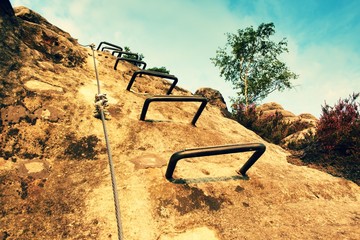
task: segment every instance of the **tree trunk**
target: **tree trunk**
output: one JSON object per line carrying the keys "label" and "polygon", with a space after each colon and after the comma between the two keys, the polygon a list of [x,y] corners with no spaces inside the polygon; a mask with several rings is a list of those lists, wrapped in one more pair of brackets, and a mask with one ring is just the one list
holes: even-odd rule
{"label": "tree trunk", "polygon": [[245,74],[244,83],[244,89],[245,87],[244,91],[245,99],[246,109],[247,109],[249,104],[248,101],[248,86],[247,77],[247,73]]}
{"label": "tree trunk", "polygon": [[243,79],[244,83],[244,89],[245,105],[246,109],[247,109],[249,104],[248,103],[248,86],[247,77],[248,71],[246,67],[244,78],[241,77],[242,70],[242,66],[244,59],[245,58],[241,58],[240,61],[240,65],[239,69],[240,79]]}
{"label": "tree trunk", "polygon": [[16,15],[15,14],[12,6],[9,0],[0,0],[0,16],[3,17],[8,16],[12,17]]}

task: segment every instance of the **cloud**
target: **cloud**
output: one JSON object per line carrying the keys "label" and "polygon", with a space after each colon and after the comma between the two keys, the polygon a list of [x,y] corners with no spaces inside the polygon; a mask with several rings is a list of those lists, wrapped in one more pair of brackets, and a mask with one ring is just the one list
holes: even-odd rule
{"label": "cloud", "polygon": [[292,90],[285,91],[284,93],[276,93],[269,96],[265,101],[276,101],[283,105],[284,107],[297,114],[309,112],[319,117],[321,113],[321,106],[326,102],[331,105],[335,104],[339,98],[347,98],[349,94],[360,90],[360,70],[357,65],[360,64],[360,57],[349,49],[339,46],[335,46],[324,43],[312,44],[300,50],[294,41],[290,45],[291,51],[286,61],[292,70],[300,75],[298,80],[295,81],[299,86]]}
{"label": "cloud", "polygon": [[85,17],[90,4],[91,4],[91,0],[78,0],[74,1],[71,1],[68,8],[69,12],[69,15],[73,17]]}
{"label": "cloud", "polygon": [[17,4],[24,5],[38,12],[52,23],[68,32],[84,44],[106,41],[122,46],[130,46],[133,51],[143,53],[148,66],[164,66],[179,78],[179,85],[194,92],[197,88],[207,86],[220,90],[226,98],[236,95],[229,84],[219,77],[219,70],[212,65],[210,58],[215,56],[218,47],[223,47],[226,42],[225,33],[252,25],[256,27],[263,22],[274,22],[276,26],[275,41],[287,36],[289,53],[282,57],[292,71],[301,76],[293,84],[298,85],[295,89],[270,95],[265,101],[276,101],[295,113],[309,112],[319,116],[321,107],[325,100],[330,103],[355,91],[360,91],[359,81],[360,47],[357,40],[360,35],[360,24],[358,11],[359,1],[351,1],[346,4],[317,2],[308,0],[300,1],[260,1],[220,0],[216,1],[200,0],[195,1],[171,0],[143,1],[139,0],[125,1],[101,1],[87,0],[69,1],[59,0],[45,1],[13,0],[13,5]]}
{"label": "cloud", "polygon": [[12,0],[10,1],[13,7],[20,6],[24,6],[28,7],[31,6],[31,1],[29,0]]}
{"label": "cloud", "polygon": [[[180,80],[180,85],[194,91],[201,86],[211,85],[216,88],[218,80],[222,83],[223,81],[219,80],[218,73],[211,63],[209,58],[214,56],[217,48],[225,43],[225,39],[224,32],[236,30],[236,22],[233,16],[228,15],[226,7],[222,5],[219,1],[209,5],[206,7],[193,1],[157,1],[156,5],[149,2],[132,1],[123,5],[113,20],[119,23],[117,28],[113,30],[114,41],[122,45],[129,45],[133,51],[143,53],[149,66],[165,66],[174,74],[178,76]],[[222,16],[220,19],[216,16]]]}

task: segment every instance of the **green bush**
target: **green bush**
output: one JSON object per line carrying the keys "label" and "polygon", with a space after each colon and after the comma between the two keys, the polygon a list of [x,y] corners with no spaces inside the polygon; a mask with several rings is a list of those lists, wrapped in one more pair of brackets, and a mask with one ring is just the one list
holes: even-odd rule
{"label": "green bush", "polygon": [[155,67],[149,68],[146,70],[161,72],[167,74],[171,73],[170,72],[167,68],[166,70],[166,67],[162,66],[163,67]]}

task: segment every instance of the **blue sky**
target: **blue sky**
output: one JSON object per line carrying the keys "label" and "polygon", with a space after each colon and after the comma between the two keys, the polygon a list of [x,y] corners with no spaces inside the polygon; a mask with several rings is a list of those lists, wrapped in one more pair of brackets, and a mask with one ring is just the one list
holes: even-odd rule
{"label": "blue sky", "polygon": [[307,112],[319,117],[325,101],[332,106],[340,98],[345,98],[354,92],[360,92],[360,1],[356,0],[212,0],[154,0],[150,1],[138,0],[109,0],[105,1],[85,0],[70,1],[66,0],[10,0],[13,6],[25,6],[39,13],[49,21],[68,32],[82,44],[96,43],[107,41],[122,46],[129,46],[133,52],[142,53],[149,67],[164,66],[179,78],[179,85],[193,92],[200,87],[210,87],[219,90],[224,96],[229,106],[228,97],[236,97],[231,85],[220,78],[218,69],[214,67],[210,60],[215,54],[218,47],[223,47],[226,42],[225,32],[235,33],[238,29],[270,22],[274,23],[276,28],[275,41],[287,37],[289,52],[281,57],[291,69],[300,76],[292,83],[297,86],[293,89],[272,93],[262,103],[273,101],[280,103],[284,108],[296,114]]}

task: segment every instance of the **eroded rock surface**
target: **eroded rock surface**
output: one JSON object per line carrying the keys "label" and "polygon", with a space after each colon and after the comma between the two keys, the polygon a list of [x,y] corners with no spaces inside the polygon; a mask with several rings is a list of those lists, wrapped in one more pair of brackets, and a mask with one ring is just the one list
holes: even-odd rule
{"label": "eroded rock surface", "polygon": [[225,117],[231,117],[231,115],[227,108],[226,102],[225,101],[221,93],[217,90],[210,88],[201,88],[197,90],[196,89],[195,95],[200,95],[207,98],[209,103],[215,106],[219,107],[219,108]]}
{"label": "eroded rock surface", "polygon": [[316,128],[318,121],[316,117],[308,113],[304,113],[297,116],[291,112],[286,110],[279,104],[274,102],[269,102],[271,103],[266,103],[259,106],[256,109],[261,119],[265,119],[269,117],[273,116],[277,113],[280,113],[283,117],[282,121],[286,122],[291,127],[296,128],[295,125],[302,125],[305,127],[281,140],[282,145],[286,147],[290,144],[297,144],[304,139],[306,135],[311,134],[316,134]]}

